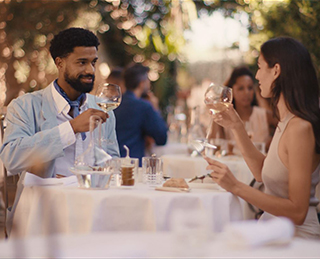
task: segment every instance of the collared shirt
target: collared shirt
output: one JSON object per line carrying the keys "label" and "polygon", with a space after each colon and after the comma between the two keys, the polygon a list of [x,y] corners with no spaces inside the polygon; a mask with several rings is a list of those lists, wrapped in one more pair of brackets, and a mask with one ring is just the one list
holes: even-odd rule
{"label": "collared shirt", "polygon": [[[71,126],[70,121],[73,118],[68,114],[71,108],[67,101],[59,94],[52,84],[51,89],[52,93],[56,110],[58,125],[59,123],[59,130],[64,149],[65,156],[56,159],[55,164],[55,174],[60,174],[68,176],[72,174],[68,169],[74,166],[74,162],[76,158],[84,152],[88,147],[90,140],[88,132],[86,134],[87,138],[83,141],[80,133],[75,134]],[[79,108],[79,114],[88,109],[87,98]]]}

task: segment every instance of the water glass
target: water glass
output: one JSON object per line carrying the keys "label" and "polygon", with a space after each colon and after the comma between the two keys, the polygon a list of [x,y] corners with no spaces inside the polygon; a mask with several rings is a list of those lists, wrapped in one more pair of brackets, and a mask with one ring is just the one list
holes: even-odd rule
{"label": "water glass", "polygon": [[143,157],[142,160],[143,179],[143,183],[150,185],[158,185],[162,183],[163,179],[163,163],[161,158],[154,157],[156,156],[154,155],[150,156],[152,157]]}

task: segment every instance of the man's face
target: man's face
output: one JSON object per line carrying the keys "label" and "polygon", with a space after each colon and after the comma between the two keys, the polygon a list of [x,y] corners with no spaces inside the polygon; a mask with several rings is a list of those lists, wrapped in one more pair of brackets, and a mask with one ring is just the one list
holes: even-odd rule
{"label": "man's face", "polygon": [[90,92],[93,88],[95,76],[95,65],[98,59],[97,54],[97,49],[94,47],[75,47],[73,52],[68,55],[67,57],[63,58],[64,62],[62,67],[62,71],[64,78],[65,82],[71,86],[75,90],[78,92],[85,93]]}

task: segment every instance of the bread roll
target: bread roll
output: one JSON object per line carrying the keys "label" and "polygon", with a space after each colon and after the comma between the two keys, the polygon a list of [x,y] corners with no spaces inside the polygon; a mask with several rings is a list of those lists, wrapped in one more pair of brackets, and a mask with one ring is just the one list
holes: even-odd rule
{"label": "bread roll", "polygon": [[167,187],[184,188],[189,188],[188,184],[186,183],[185,179],[181,178],[172,178],[168,180],[163,184],[163,187]]}

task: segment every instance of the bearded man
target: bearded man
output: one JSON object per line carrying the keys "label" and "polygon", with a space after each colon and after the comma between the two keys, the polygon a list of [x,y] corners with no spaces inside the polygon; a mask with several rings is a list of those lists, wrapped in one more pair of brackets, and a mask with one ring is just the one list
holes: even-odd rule
{"label": "bearded man", "polygon": [[95,76],[95,68],[98,57],[97,53],[99,44],[98,38],[90,31],[80,28],[69,28],[56,35],[51,42],[50,52],[59,73],[58,78],[44,89],[26,94],[12,101],[8,107],[6,117],[7,126],[2,147],[0,151],[0,156],[6,168],[12,174],[19,174],[25,172],[33,173],[44,178],[54,177],[58,174],[66,176],[73,175],[68,169],[73,166],[76,158],[86,150],[90,142],[89,131],[89,119],[91,115],[98,115],[103,121],[102,132],[104,138],[111,140],[107,147],[107,152],[112,156],[119,156],[119,151],[115,129],[115,118],[112,111],[106,113],[101,110],[95,102],[94,96],[88,94],[93,88]]}

